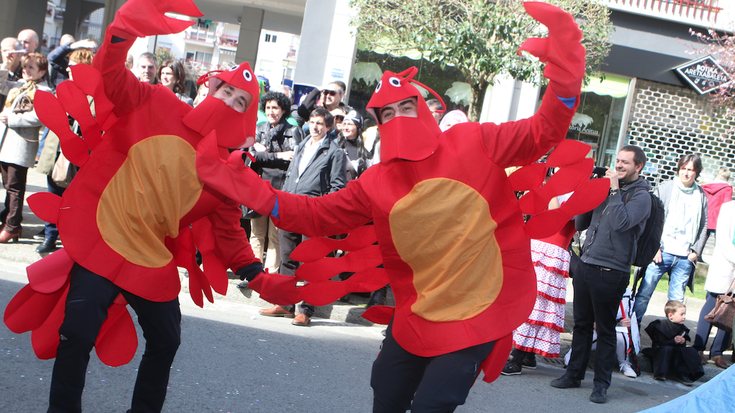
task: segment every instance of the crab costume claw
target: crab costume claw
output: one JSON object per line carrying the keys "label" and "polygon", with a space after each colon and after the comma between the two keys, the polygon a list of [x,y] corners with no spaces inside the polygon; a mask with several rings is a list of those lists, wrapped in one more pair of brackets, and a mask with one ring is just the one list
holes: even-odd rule
{"label": "crab costume claw", "polygon": [[220,157],[220,151],[215,132],[212,132],[199,142],[197,149],[196,167],[199,176],[208,186],[243,205],[247,206],[264,216],[268,216],[276,205],[276,195],[269,183],[265,181],[250,168],[246,167],[239,151],[232,152],[226,160]]}
{"label": "crab costume claw", "polygon": [[[4,322],[9,329],[18,334],[28,331],[32,331],[31,338],[32,346],[37,357],[41,359],[50,359],[55,357],[59,341],[59,329],[63,321],[67,295],[69,291],[70,273],[74,263],[63,248],[27,267],[29,283],[16,294],[5,309]],[[133,357],[137,348],[137,334],[131,317],[127,309],[127,303],[120,294],[108,309],[108,315],[102,325],[95,344],[96,351],[101,361],[107,365],[115,367],[128,363]]]}
{"label": "crab costume claw", "polygon": [[523,43],[518,50],[519,55],[523,49],[547,64],[543,75],[550,80],[551,88],[559,97],[568,98],[576,97],[580,94],[586,66],[586,53],[584,48],[581,44],[582,34],[572,15],[553,5],[540,2],[528,2],[523,3],[527,12],[535,19],[546,26],[550,35],[546,38],[530,38]]}
{"label": "crab costume claw", "polygon": [[[531,239],[540,239],[550,236],[559,231],[568,220],[577,215],[593,209],[605,200],[609,190],[609,178],[589,180],[595,162],[585,156],[592,148],[588,145],[574,140],[563,140],[554,150],[545,163],[537,163],[522,168],[510,175],[509,181],[514,191],[528,191],[519,201],[519,207],[524,214],[533,215],[526,224],[526,229]],[[570,193],[574,193],[559,209],[547,210],[551,198]],[[547,171],[551,166],[560,168],[545,184],[541,186]]]}
{"label": "crab costume claw", "polygon": [[183,20],[167,17],[165,12],[171,12],[194,17],[203,17],[202,13],[191,0],[129,0],[117,11],[114,21],[108,28],[114,30],[113,34],[128,38],[120,33],[114,33],[120,31],[138,37],[144,37],[152,35],[161,35],[181,32],[195,23],[189,20]]}
{"label": "crab costume claw", "polygon": [[296,287],[297,279],[296,277],[274,273],[269,273],[267,270],[259,274],[251,281],[249,282],[248,287],[259,293],[260,298],[271,303],[281,305],[291,305],[301,301],[301,294],[304,287]]}

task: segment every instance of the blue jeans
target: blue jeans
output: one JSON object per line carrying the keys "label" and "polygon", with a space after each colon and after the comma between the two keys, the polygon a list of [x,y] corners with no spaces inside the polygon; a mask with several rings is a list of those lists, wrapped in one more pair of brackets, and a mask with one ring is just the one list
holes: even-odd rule
{"label": "blue jeans", "polygon": [[640,323],[641,320],[647,309],[649,301],[657,285],[664,273],[669,273],[670,277],[668,293],[668,300],[675,300],[683,302],[685,289],[694,265],[686,256],[678,256],[663,252],[662,259],[660,263],[653,262],[647,267],[644,279],[642,281],[635,299],[634,310]]}

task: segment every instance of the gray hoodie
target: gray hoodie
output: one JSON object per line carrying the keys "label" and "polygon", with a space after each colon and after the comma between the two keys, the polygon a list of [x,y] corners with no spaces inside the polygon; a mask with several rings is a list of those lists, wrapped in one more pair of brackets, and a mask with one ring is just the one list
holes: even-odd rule
{"label": "gray hoodie", "polygon": [[[575,224],[577,230],[587,229],[587,233],[581,256],[582,261],[588,264],[623,271],[630,271],[630,267],[635,259],[638,239],[644,230],[646,221],[650,214],[651,206],[651,198],[647,192],[652,188],[644,178],[640,177],[635,181],[622,185],[618,194],[608,196],[605,201],[592,211],[576,217]],[[624,195],[628,200],[627,204],[623,202]]]}

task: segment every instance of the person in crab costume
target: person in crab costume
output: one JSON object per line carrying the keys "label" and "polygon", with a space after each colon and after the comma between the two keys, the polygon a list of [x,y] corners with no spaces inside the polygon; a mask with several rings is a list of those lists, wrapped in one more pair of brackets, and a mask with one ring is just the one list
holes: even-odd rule
{"label": "person in crab costume", "polygon": [[[77,65],[72,69],[75,81],[62,82],[57,89],[58,99],[49,93],[38,96],[37,107],[42,121],[59,135],[65,156],[82,168],[61,198],[44,192],[28,199],[33,211],[45,220],[57,224],[63,235],[64,248],[27,268],[29,282],[7,306],[3,320],[13,332],[32,331],[32,343],[38,358],[55,358],[48,412],[80,412],[86,369],[93,346],[102,362],[115,367],[129,362],[135,353],[138,338],[126,305],[135,309],[146,339],[145,352],[140,363],[130,412],[160,412],[165,399],[170,368],[180,343],[181,317],[178,300],[181,285],[177,265],[188,269],[190,293],[197,305],[203,305],[203,294],[212,302],[212,290],[225,295],[228,286],[227,267],[241,275],[262,272],[262,264],[255,258],[239,221],[241,214],[238,203],[203,183],[195,169],[196,145],[209,133],[223,149],[246,147],[254,142],[259,84],[247,62],[209,77],[209,96],[194,110],[164,87],[141,83],[125,66],[126,56],[136,37],[179,32],[193,23],[163,16],[168,11],[194,16],[202,15],[190,0],[130,0],[119,10],[113,23],[107,28],[105,41],[91,66]],[[82,124],[83,140],[69,131],[66,114],[71,114]],[[95,98],[96,118],[91,115],[85,94]],[[202,253],[205,272],[195,263],[196,249]]]}
{"label": "person in crab costume", "polygon": [[[363,315],[370,320],[389,324],[381,351],[373,365],[371,385],[374,390],[374,412],[450,412],[463,403],[481,368],[488,383],[498,377],[510,350],[512,331],[529,317],[536,296],[535,277],[530,254],[530,233],[534,238],[552,235],[576,212],[592,209],[604,199],[610,186],[606,179],[590,180],[593,159],[584,159],[590,147],[573,140],[558,146],[546,164],[534,162],[563,140],[575,110],[585,70],[585,52],[580,43],[581,33],[570,15],[549,4],[526,2],[526,11],[549,28],[549,37],[529,39],[520,47],[546,62],[545,76],[551,81],[538,113],[529,119],[501,124],[463,123],[442,133],[414,84],[415,67],[400,73],[385,72],[367,106],[378,122],[381,139],[381,162],[339,191],[320,198],[308,198],[271,189],[235,154],[225,161],[218,155],[216,141],[207,138],[198,145],[197,168],[204,181],[262,214],[270,214],[277,227],[314,237],[295,250],[293,258],[304,263],[295,276],[310,282],[304,287],[296,287],[296,278],[269,274],[268,279],[258,275],[251,281],[264,291],[298,291],[297,296],[321,306],[351,291],[371,291],[390,282],[395,294],[396,308],[374,306]],[[559,209],[544,211],[551,197],[574,191],[574,196]],[[356,272],[347,281],[328,281],[342,270]],[[559,166],[561,170],[542,187],[547,168]],[[342,258],[324,258],[335,249],[350,251]],[[504,167],[528,165],[507,178]],[[351,233],[343,241],[318,236]],[[530,192],[518,202],[513,190]],[[521,213],[536,214],[525,224]]]}

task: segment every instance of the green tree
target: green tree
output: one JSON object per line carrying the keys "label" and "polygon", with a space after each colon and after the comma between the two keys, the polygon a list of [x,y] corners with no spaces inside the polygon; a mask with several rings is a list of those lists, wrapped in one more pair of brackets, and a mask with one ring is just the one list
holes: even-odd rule
{"label": "green tree", "polygon": [[169,48],[165,47],[156,47],[155,53],[158,63],[159,67],[163,62],[165,62],[169,60],[178,60],[176,57]]}
{"label": "green tree", "polygon": [[[471,120],[478,120],[485,92],[499,74],[507,74],[518,80],[539,84],[546,80],[542,76],[543,65],[531,56],[519,57],[516,52],[521,43],[531,36],[546,36],[545,27],[530,17],[523,8],[521,0],[352,0],[351,4],[356,10],[351,22],[357,29],[358,41],[361,47],[374,50],[378,49],[398,54],[411,50],[419,51],[425,59],[441,64],[454,66],[462,73],[473,92],[468,115]],[[548,0],[574,15],[583,32],[583,43],[587,51],[587,76],[600,75],[599,68],[609,49],[609,40],[612,30],[608,9],[596,0]]]}

